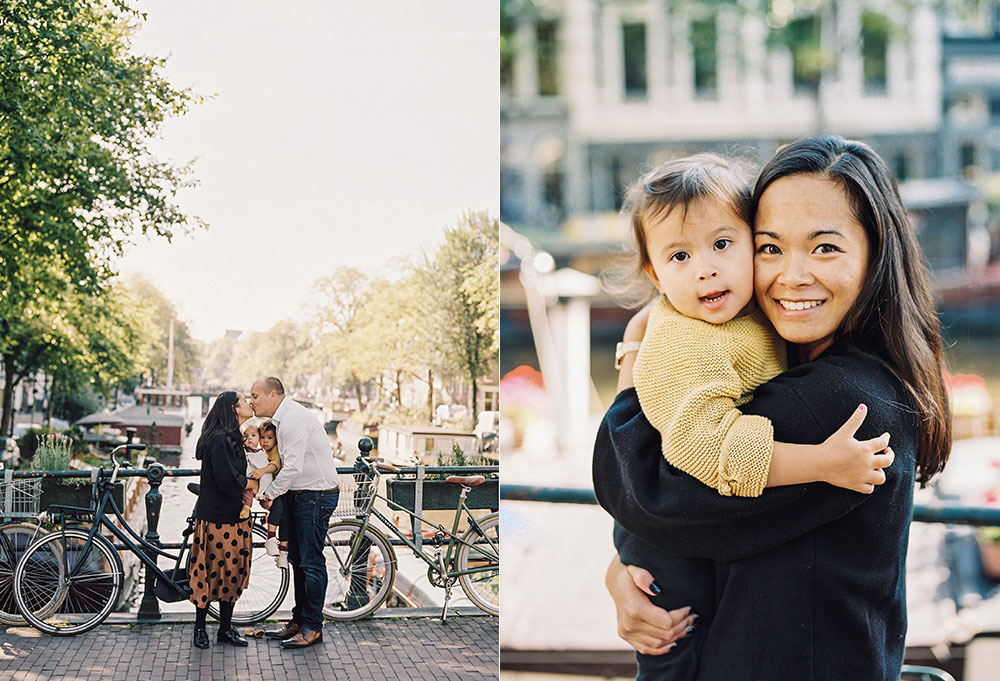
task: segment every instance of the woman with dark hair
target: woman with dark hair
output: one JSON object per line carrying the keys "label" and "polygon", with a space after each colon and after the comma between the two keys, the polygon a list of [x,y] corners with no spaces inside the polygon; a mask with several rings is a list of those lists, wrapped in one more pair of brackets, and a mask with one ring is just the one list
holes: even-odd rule
{"label": "woman with dark hair", "polygon": [[[753,398],[740,411],[770,418],[776,440],[805,444],[821,443],[862,403],[869,409],[858,439],[890,432],[895,462],[884,470],[887,480],[868,495],[820,483],[769,488],[757,498],[726,497],[670,466],[660,454],[660,435],[643,416],[631,382],[631,357],[623,363],[618,395],[603,421],[595,447],[594,480],[599,501],[616,518],[615,541],[619,554],[608,567],[607,584],[618,609],[619,634],[642,654],[659,657],[663,676],[677,677],[671,658],[695,667],[688,676],[703,681],[741,679],[899,679],[905,639],[905,563],[914,481],[925,483],[944,468],[951,446],[950,411],[942,377],[943,359],[939,325],[920,251],[889,169],[870,147],[835,136],[804,139],[782,148],[761,172],[753,195],[756,300],[779,335],[789,343],[790,369],[757,388]],[[707,573],[698,585],[651,575],[626,564],[670,565],[669,555],[706,559]],[[625,341],[641,339],[645,321],[640,313],[628,324]],[[689,637],[692,615],[698,614],[698,637]],[[675,654],[688,644],[695,646],[690,655]]]}
{"label": "woman with dark hair", "polygon": [[254,414],[244,395],[231,391],[220,393],[205,419],[195,452],[196,458],[202,462],[199,499],[194,515],[196,519],[189,566],[192,591],[191,599],[197,610],[193,641],[195,647],[208,648],[210,644],[206,628],[208,605],[214,601],[219,601],[220,625],[216,640],[244,648],[249,643],[230,623],[235,603],[248,583],[252,540],[249,520],[241,520],[242,497],[246,484],[246,461],[240,429],[241,424]]}

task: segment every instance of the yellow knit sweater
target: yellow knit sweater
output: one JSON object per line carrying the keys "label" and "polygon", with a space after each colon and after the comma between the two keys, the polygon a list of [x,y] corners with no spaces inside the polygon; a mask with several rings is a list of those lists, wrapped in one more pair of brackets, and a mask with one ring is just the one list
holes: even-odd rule
{"label": "yellow knit sweater", "polygon": [[662,452],[670,463],[727,496],[759,496],[765,487],[773,448],[773,428],[768,418],[743,414],[735,407],[749,400],[754,388],[785,370],[785,346],[761,311],[718,325],[686,317],[677,312],[663,296],[651,312],[644,338],[634,366],[634,383],[641,407],[649,422],[662,434]]}

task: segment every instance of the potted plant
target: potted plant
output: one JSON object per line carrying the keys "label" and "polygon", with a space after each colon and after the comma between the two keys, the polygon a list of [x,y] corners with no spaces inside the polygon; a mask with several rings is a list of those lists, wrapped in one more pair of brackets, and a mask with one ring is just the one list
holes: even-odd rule
{"label": "potted plant", "polygon": [[[445,482],[448,475],[437,473],[424,478],[422,489],[422,510],[446,510],[456,509],[462,486]],[[466,499],[466,507],[474,509],[489,509],[495,511],[499,508],[499,479],[491,473],[483,484],[471,489]],[[394,478],[387,481],[387,497],[395,503],[411,511],[415,510],[416,487],[417,481],[413,478]],[[450,454],[446,457],[439,452],[437,466],[493,465],[488,461],[481,462],[468,459],[459,445],[455,444]]]}
{"label": "potted plant", "polygon": [[[42,478],[41,508],[46,510],[49,506],[56,505],[89,508],[92,502],[93,490],[90,480],[83,478]],[[50,434],[41,438],[31,462],[32,469],[39,471],[60,471],[71,470],[72,452],[72,441],[64,435]],[[115,484],[114,498],[121,509],[124,497],[124,486],[120,483]]]}
{"label": "potted plant", "polygon": [[984,575],[993,580],[1000,580],[1000,527],[993,526],[979,528],[976,534]]}

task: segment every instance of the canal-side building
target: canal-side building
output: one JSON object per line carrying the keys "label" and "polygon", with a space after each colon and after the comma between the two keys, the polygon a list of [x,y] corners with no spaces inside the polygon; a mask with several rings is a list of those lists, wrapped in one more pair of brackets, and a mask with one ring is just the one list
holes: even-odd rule
{"label": "canal-side building", "polygon": [[142,387],[135,390],[136,404],[112,411],[103,411],[85,416],[73,424],[87,430],[96,429],[100,426],[107,426],[116,429],[122,433],[134,428],[138,441],[159,448],[163,453],[177,454],[181,453],[190,422],[188,414],[188,391],[151,387]]}
{"label": "canal-side building", "polygon": [[565,232],[570,239],[603,239],[610,224],[600,216],[619,209],[625,187],[645,168],[672,157],[704,150],[743,155],[756,164],[768,158],[780,144],[821,131],[832,131],[873,143],[901,179],[934,177],[940,174],[935,142],[941,125],[941,35],[938,18],[930,5],[881,2],[877,0],[836,0],[804,14],[791,3],[770,3],[774,9],[767,15],[742,11],[739,3],[665,3],[654,0],[556,0],[536,3],[534,11],[502,19],[507,41],[501,72],[501,220],[532,232]]}

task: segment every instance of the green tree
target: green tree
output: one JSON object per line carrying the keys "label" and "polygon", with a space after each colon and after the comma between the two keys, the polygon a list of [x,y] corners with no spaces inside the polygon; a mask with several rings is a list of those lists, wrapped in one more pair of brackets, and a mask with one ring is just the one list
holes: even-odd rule
{"label": "green tree", "polygon": [[488,374],[497,361],[497,330],[490,306],[496,299],[497,286],[485,272],[498,272],[499,221],[484,212],[469,212],[462,216],[457,225],[445,230],[445,241],[434,259],[433,270],[442,313],[437,334],[455,368],[471,385],[471,408],[474,416],[478,406],[478,381]]}
{"label": "green tree", "polygon": [[[197,98],[189,91],[174,89],[161,75],[163,61],[129,53],[130,39],[142,15],[118,0],[0,0],[0,294],[0,355],[6,374],[0,432],[10,432],[12,388],[31,366],[55,375],[64,362],[71,362],[67,348],[80,348],[87,332],[71,325],[83,321],[64,309],[64,301],[99,302],[126,244],[139,234],[170,237],[174,231],[198,223],[181,213],[173,201],[177,190],[190,183],[189,167],[158,160],[146,148],[166,116],[183,114]],[[62,350],[51,345],[71,340]]]}
{"label": "green tree", "polygon": [[242,386],[241,390],[248,390],[255,379],[261,376],[276,376],[281,379],[287,391],[295,392],[306,387],[306,378],[295,363],[295,358],[305,351],[310,342],[297,323],[288,320],[276,323],[267,332],[249,332],[242,334],[235,345],[229,367],[229,376],[235,386]]}
{"label": "green tree", "polygon": [[194,379],[199,364],[200,350],[198,341],[192,337],[187,323],[180,319],[174,303],[149,281],[138,275],[127,278],[127,286],[138,306],[148,311],[149,322],[144,329],[144,340],[146,344],[146,364],[140,368],[143,378],[155,385],[166,385],[169,360],[169,336],[170,322],[174,322],[174,363],[173,384],[191,383]]}
{"label": "green tree", "polygon": [[365,386],[375,375],[365,345],[364,325],[361,312],[367,303],[371,292],[371,278],[361,269],[343,266],[330,276],[316,281],[314,288],[323,302],[316,310],[311,328],[315,329],[316,341],[310,353],[312,367],[326,380],[345,384],[356,396],[360,410],[365,408]]}

